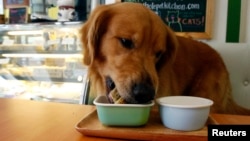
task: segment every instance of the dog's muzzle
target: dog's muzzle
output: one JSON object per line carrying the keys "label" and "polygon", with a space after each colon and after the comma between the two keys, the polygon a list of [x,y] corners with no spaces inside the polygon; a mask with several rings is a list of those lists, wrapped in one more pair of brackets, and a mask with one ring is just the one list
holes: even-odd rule
{"label": "dog's muzzle", "polygon": [[155,94],[155,90],[152,86],[147,84],[140,83],[138,84],[134,84],[131,90],[131,93],[137,103],[146,103],[154,99]]}
{"label": "dog's muzzle", "polygon": [[[128,98],[124,100],[128,103],[139,103],[137,104],[147,103],[154,99],[155,94],[155,90],[153,86],[148,83],[134,83],[131,88],[129,92],[128,93],[130,94],[130,98]],[[107,95],[109,97],[111,91],[116,87],[114,82],[110,77],[106,77]],[[109,99],[111,103],[115,103],[111,100],[113,99]],[[122,97],[121,93],[120,96]]]}

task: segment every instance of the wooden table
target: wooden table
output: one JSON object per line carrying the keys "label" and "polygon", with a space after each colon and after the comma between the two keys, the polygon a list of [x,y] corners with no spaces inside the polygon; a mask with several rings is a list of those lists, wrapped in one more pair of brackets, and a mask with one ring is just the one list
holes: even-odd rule
{"label": "wooden table", "polygon": [[80,133],[75,130],[75,124],[80,121],[83,117],[95,109],[94,106],[71,104],[55,103],[49,102],[33,101],[16,99],[4,99],[0,98],[0,141],[85,141],[87,140],[92,141],[98,141],[96,140],[106,141],[111,139],[97,138],[84,136]]}
{"label": "wooden table", "polygon": [[[95,110],[95,106],[84,105],[70,104],[56,103],[48,102],[34,101],[15,99],[4,99],[0,98],[0,141],[64,141],[84,141],[89,140],[95,141],[99,140],[103,141],[108,140],[112,140],[105,138],[97,138],[88,136],[84,136],[75,129],[75,125],[84,117]],[[237,123],[246,124],[250,124],[250,116],[244,116],[226,115],[214,114],[213,116],[217,119],[216,121],[223,124],[239,124]]]}

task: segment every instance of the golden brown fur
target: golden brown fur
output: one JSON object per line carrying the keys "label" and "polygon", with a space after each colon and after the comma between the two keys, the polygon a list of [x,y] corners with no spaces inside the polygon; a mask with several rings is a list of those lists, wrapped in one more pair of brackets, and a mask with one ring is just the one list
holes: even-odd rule
{"label": "golden brown fur", "polygon": [[[158,16],[141,4],[129,3],[119,3],[116,4],[101,6],[94,10],[81,30],[83,47],[84,63],[89,66],[89,74],[91,85],[91,93],[98,94],[107,94],[111,91],[112,87],[116,87],[120,95],[129,103],[141,103],[145,102],[153,97],[155,98],[168,95],[186,95],[203,97],[213,99],[214,103],[211,112],[237,114],[250,114],[249,110],[239,107],[233,100],[231,94],[231,89],[228,72],[221,58],[217,52],[206,44],[190,39],[176,36],[161,20]],[[138,95],[136,98],[132,93]],[[146,93],[144,98],[143,92]]]}

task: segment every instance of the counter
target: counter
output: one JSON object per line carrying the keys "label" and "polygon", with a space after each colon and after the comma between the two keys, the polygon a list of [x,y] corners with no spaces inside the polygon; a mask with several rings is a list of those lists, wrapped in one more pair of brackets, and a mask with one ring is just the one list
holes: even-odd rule
{"label": "counter", "polygon": [[84,141],[88,140],[93,141],[101,140],[99,141],[111,140],[109,139],[105,139],[89,137],[84,136],[80,133],[76,131],[74,127],[76,123],[86,115],[95,109],[95,107],[91,106],[72,104],[59,103],[47,102],[35,101],[15,99],[6,99],[0,98],[0,140],[3,141]]}

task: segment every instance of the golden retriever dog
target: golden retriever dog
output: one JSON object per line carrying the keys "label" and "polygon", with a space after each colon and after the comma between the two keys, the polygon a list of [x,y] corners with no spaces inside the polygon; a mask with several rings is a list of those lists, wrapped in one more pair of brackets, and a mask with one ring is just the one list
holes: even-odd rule
{"label": "golden retriever dog", "polygon": [[231,94],[231,88],[228,71],[220,55],[211,47],[203,43],[190,38],[178,37],[154,12],[141,4],[135,3],[116,3],[109,5],[102,5],[98,7],[93,11],[80,31],[83,48],[83,60],[84,64],[88,65],[88,69],[91,88],[90,87],[91,94],[98,94],[109,95],[112,90],[116,89],[121,97],[128,103],[146,103],[158,97],[173,95],[182,95],[202,97],[213,100],[214,103],[210,111],[216,113],[241,114],[250,114],[249,110],[239,106],[234,101]]}

